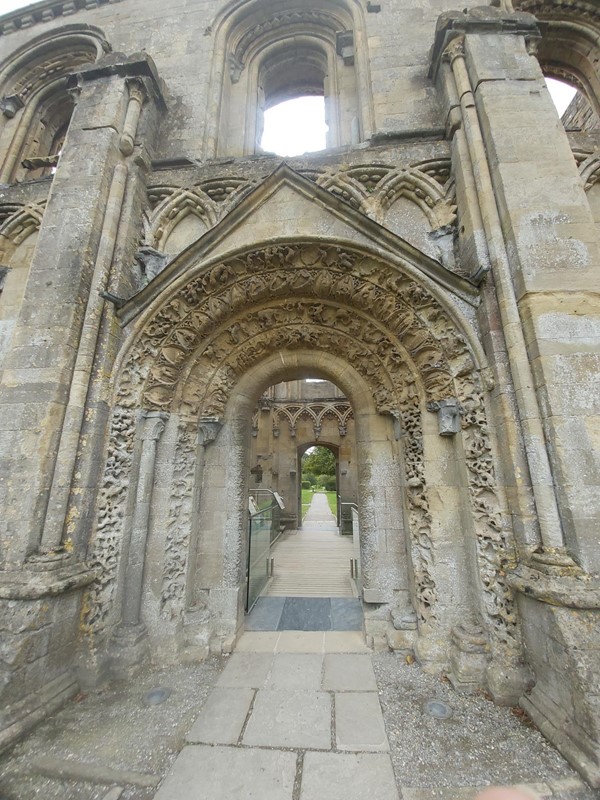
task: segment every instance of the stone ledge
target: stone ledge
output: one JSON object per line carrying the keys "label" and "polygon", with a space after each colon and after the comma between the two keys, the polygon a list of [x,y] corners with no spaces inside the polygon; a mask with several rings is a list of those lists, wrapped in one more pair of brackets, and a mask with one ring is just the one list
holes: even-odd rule
{"label": "stone ledge", "polygon": [[507,575],[507,582],[512,589],[524,595],[544,603],[555,606],[587,610],[600,610],[600,582],[583,578],[571,577],[559,577],[547,575],[523,565]]}
{"label": "stone ledge", "polygon": [[44,718],[58,709],[79,691],[79,685],[70,671],[47,683],[40,691],[29,695],[19,702],[8,706],[0,717],[0,752],[6,749]]}
{"label": "stone ledge", "polygon": [[100,574],[99,568],[93,568],[84,563],[65,567],[55,571],[41,572],[24,570],[0,572],[0,600],[35,600],[50,596],[56,596],[85,587],[98,578]]}

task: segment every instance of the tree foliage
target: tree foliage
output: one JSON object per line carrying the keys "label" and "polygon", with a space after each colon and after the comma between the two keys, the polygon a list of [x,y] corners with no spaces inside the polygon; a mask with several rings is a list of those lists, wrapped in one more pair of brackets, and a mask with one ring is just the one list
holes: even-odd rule
{"label": "tree foliage", "polygon": [[303,474],[311,474],[317,476],[324,475],[335,476],[336,472],[336,460],[332,451],[326,447],[318,446],[311,449],[302,459],[302,470]]}

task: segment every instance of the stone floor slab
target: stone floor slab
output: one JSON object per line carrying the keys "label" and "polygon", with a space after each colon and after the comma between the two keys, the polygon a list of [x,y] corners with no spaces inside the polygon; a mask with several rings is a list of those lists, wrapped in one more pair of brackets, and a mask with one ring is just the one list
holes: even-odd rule
{"label": "stone floor slab", "polygon": [[324,650],[324,634],[319,632],[282,631],[277,644],[277,652],[302,653],[322,653]]}
{"label": "stone floor slab", "polygon": [[359,654],[326,654],[323,684],[324,690],[343,691],[375,691],[377,687],[370,656]]}
{"label": "stone floor slab", "polygon": [[265,689],[319,690],[321,685],[323,658],[322,654],[307,654],[277,653],[274,658],[270,675],[265,685]]}
{"label": "stone floor slab", "polygon": [[215,688],[209,696],[201,711],[200,715],[186,737],[187,742],[192,743],[221,744],[236,744],[240,735],[255,693],[253,689],[231,688]]}
{"label": "stone floor slab", "polygon": [[324,653],[369,653],[370,651],[366,644],[362,632],[354,631],[333,631],[324,633]]}
{"label": "stone floor slab", "polygon": [[331,749],[331,699],[328,693],[309,691],[271,690],[264,689],[258,692],[255,699],[254,706],[243,737],[243,744],[248,746],[294,748]]}
{"label": "stone floor slab", "polygon": [[304,760],[300,800],[367,800],[398,800],[398,794],[389,755],[377,753],[345,754],[307,752]]}
{"label": "stone floor slab", "polygon": [[216,684],[220,687],[241,688],[259,688],[263,686],[271,668],[273,657],[271,653],[235,652],[230,657],[228,663]]}
{"label": "stone floor slab", "polygon": [[262,632],[252,631],[245,631],[237,642],[235,648],[236,652],[261,652],[272,653],[275,651],[280,635],[277,631]]}
{"label": "stone floor slab", "polygon": [[390,751],[377,692],[346,692],[336,694],[334,699],[336,740],[338,750],[367,751]]}
{"label": "stone floor slab", "polygon": [[155,796],[155,800],[291,800],[293,791],[296,769],[296,753],[265,750],[248,750],[226,747],[213,747],[188,745],[180,753],[173,768]]}
{"label": "stone floor slab", "polygon": [[[474,787],[447,787],[425,788],[411,788],[402,786],[401,791],[403,800],[474,800],[483,790],[489,787],[484,786]],[[552,791],[546,784],[516,784],[509,787],[523,793],[533,800],[545,800],[552,797]]]}
{"label": "stone floor slab", "polygon": [[245,629],[248,631],[277,631],[280,621],[286,599],[285,597],[260,597],[250,612],[246,617],[245,622]]}
{"label": "stone floor slab", "polygon": [[359,599],[337,598],[331,598],[331,631],[362,631],[363,623],[363,615],[362,604]]}
{"label": "stone floor slab", "polygon": [[331,629],[331,602],[329,598],[301,597],[287,597],[285,601],[278,628],[281,631],[327,631]]}

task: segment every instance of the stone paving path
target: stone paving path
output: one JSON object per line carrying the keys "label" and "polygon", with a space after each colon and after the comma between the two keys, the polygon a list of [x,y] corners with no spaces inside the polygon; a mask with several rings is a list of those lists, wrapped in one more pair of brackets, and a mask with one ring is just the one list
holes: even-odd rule
{"label": "stone paving path", "polygon": [[365,800],[399,800],[370,654],[358,632],[272,632],[244,634],[186,739],[186,744],[154,800],[259,800]]}
{"label": "stone paving path", "polygon": [[315,493],[301,529],[284,534],[274,546],[271,553],[274,560],[274,576],[265,593],[268,597],[356,597],[350,578],[350,560],[353,555],[352,536],[340,536],[335,518],[330,510],[325,493]]}

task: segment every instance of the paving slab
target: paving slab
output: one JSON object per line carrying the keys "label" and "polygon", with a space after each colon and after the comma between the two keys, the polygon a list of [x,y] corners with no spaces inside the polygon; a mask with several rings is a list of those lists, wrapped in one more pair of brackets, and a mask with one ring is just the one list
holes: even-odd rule
{"label": "paving slab", "polygon": [[275,651],[280,635],[277,631],[262,632],[250,631],[245,631],[238,640],[235,647],[235,652],[263,652],[272,653]]}
{"label": "paving slab", "polygon": [[[475,800],[478,794],[489,786],[469,787],[454,786],[456,787],[420,788],[413,788],[401,787],[402,800]],[[523,793],[532,800],[545,800],[552,797],[552,791],[546,784],[517,784],[510,787]]]}
{"label": "paving slab", "polygon": [[272,653],[236,652],[230,656],[227,664],[216,685],[221,687],[240,688],[259,688],[263,686],[269,673],[273,659]]}
{"label": "paving slab", "polygon": [[191,730],[186,737],[186,741],[190,743],[223,744],[236,744],[240,735],[255,693],[254,689],[232,688],[219,688],[214,689],[208,698]]}
{"label": "paving slab", "polygon": [[303,631],[327,631],[331,629],[331,603],[329,598],[301,597],[287,597],[285,601],[279,624],[279,630],[284,631],[296,630]]}
{"label": "paving slab", "polygon": [[339,750],[365,751],[390,751],[377,692],[346,692],[335,694],[334,702],[335,714],[336,743]]}
{"label": "paving slab", "polygon": [[255,750],[216,746],[188,745],[182,750],[169,774],[153,800],[292,800],[296,769],[297,754],[272,750]]}
{"label": "paving slab", "polygon": [[338,631],[362,631],[363,625],[363,613],[362,604],[359,599],[337,598],[331,598],[331,630]]}
{"label": "paving slab", "polygon": [[389,755],[377,753],[345,754],[307,752],[304,759],[300,800],[367,800],[398,800],[398,793]]}
{"label": "paving slab", "polygon": [[277,653],[274,658],[270,675],[265,684],[265,689],[289,689],[318,691],[321,685],[323,654],[305,654]]}
{"label": "paving slab", "polygon": [[370,656],[366,654],[326,654],[325,659],[323,685],[324,690],[343,691],[373,691],[378,690]]}
{"label": "paving slab", "polygon": [[248,631],[277,631],[280,621],[286,599],[285,597],[260,597],[245,620],[245,629]]}
{"label": "paving slab", "polygon": [[243,738],[243,744],[249,746],[321,749],[331,749],[331,696],[325,692],[306,691],[274,690],[264,689],[257,693],[252,711]]}
{"label": "paving slab", "polygon": [[333,631],[324,633],[324,653],[351,653],[355,652],[362,653],[370,653],[370,650],[366,644],[363,633],[358,631]]}
{"label": "paving slab", "polygon": [[282,631],[277,644],[277,652],[304,653],[322,653],[324,650],[324,632]]}

